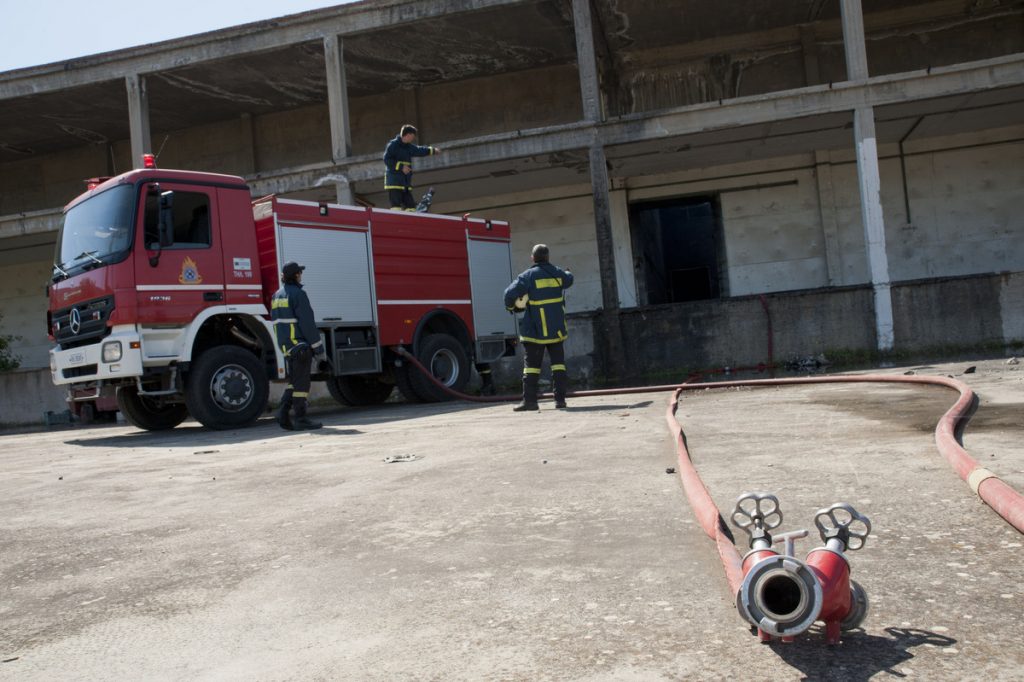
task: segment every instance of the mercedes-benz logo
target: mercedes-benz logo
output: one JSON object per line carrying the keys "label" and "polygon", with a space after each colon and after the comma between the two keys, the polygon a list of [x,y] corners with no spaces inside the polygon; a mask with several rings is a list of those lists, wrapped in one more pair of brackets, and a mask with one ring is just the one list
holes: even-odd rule
{"label": "mercedes-benz logo", "polygon": [[81,328],[81,318],[79,310],[76,308],[72,308],[70,315],[70,328],[73,335],[77,335]]}

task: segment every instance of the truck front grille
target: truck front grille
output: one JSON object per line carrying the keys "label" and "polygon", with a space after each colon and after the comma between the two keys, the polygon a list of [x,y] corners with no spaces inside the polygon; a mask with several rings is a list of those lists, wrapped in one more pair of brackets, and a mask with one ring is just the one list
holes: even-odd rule
{"label": "truck front grille", "polygon": [[110,334],[109,319],[114,309],[114,298],[109,296],[77,304],[57,311],[53,313],[54,335],[60,349],[65,350],[87,344]]}
{"label": "truck front grille", "polygon": [[91,364],[62,370],[62,374],[65,379],[70,379],[85,376],[91,376],[96,374],[98,370],[98,366],[95,364]]}

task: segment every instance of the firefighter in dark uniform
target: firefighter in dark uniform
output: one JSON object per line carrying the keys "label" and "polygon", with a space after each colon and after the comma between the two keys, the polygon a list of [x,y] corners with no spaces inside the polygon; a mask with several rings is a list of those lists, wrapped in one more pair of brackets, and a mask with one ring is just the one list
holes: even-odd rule
{"label": "firefighter in dark uniform", "polygon": [[544,351],[548,351],[553,379],[556,408],[564,408],[568,383],[564,355],[564,342],[567,336],[564,306],[564,291],[573,284],[573,274],[549,263],[549,248],[543,244],[537,244],[532,251],[533,266],[519,275],[504,291],[504,303],[508,310],[515,312],[517,300],[527,297],[523,316],[519,323],[520,337],[524,347],[523,396],[522,402],[513,409],[517,411],[538,411],[538,390]]}
{"label": "firefighter in dark uniform", "polygon": [[402,126],[400,133],[387,144],[383,158],[386,167],[385,186],[389,196],[391,210],[417,211],[417,202],[412,195],[412,158],[437,154],[441,152],[439,148],[414,144],[418,130],[414,126],[407,124]]}
{"label": "firefighter in dark uniform", "polygon": [[314,354],[318,360],[326,357],[326,351],[318,329],[315,324],[314,314],[308,297],[301,284],[302,274],[305,267],[293,262],[287,262],[282,269],[282,287],[273,295],[271,315],[275,327],[277,342],[286,358],[289,382],[276,414],[277,421],[285,430],[311,430],[321,428],[322,424],[309,420],[306,415],[311,382],[310,377]]}

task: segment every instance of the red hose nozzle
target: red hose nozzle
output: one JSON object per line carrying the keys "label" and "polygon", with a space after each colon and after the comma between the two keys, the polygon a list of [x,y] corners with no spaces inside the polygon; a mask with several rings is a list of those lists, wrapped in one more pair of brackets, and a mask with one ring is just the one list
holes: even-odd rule
{"label": "red hose nozzle", "polygon": [[[838,644],[841,631],[857,628],[866,616],[868,605],[867,595],[861,587],[850,580],[850,569],[844,551],[861,548],[870,530],[870,521],[847,504],[835,504],[816,513],[815,523],[826,546],[812,551],[804,563],[792,556],[792,545],[787,541],[786,553],[782,554],[772,547],[772,538],[766,531],[782,522],[776,496],[763,493],[748,493],[739,498],[732,516],[733,523],[750,535],[751,550],[743,559],[742,567],[744,578],[737,594],[737,609],[746,620],[756,627],[762,642],[778,636],[787,641],[809,629],[817,619],[826,624],[826,639],[829,644]],[[779,521],[772,526],[764,522],[775,513]],[[802,530],[786,539],[807,534]]]}

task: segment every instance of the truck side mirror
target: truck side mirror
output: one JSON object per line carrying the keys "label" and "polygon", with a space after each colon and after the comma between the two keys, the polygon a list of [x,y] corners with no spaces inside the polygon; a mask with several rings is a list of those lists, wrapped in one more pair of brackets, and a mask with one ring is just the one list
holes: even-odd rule
{"label": "truck side mirror", "polygon": [[159,243],[161,248],[170,247],[174,242],[174,224],[173,211],[174,191],[165,191],[160,194],[159,205],[159,214],[158,227]]}

